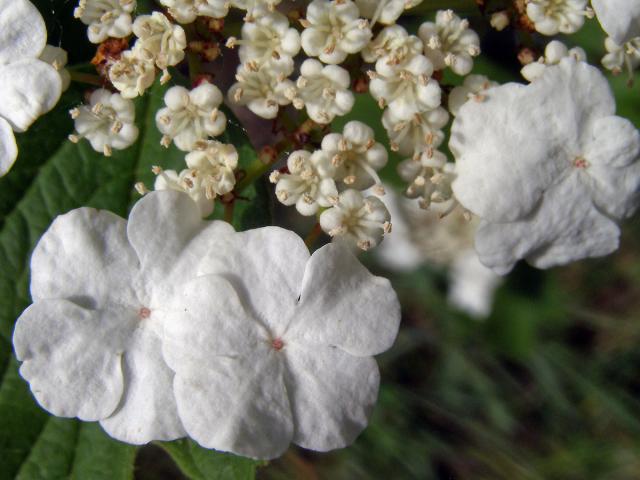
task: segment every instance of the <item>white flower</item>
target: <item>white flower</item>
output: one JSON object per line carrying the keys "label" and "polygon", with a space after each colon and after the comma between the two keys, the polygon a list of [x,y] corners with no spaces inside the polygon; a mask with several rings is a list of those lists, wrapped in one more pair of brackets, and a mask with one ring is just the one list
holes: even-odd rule
{"label": "white flower", "polygon": [[498,31],[502,31],[510,25],[510,18],[508,13],[504,10],[493,13],[490,18],[490,25]]}
{"label": "white flower", "polygon": [[61,82],[61,89],[63,92],[67,90],[70,85],[71,79],[70,73],[64,68],[68,62],[68,57],[67,53],[64,49],[50,45],[46,45],[40,55],[39,59],[47,63],[56,69],[56,70],[60,76]]}
{"label": "white flower", "polygon": [[350,79],[348,71],[336,65],[323,66],[321,62],[314,59],[306,59],[300,67],[300,75],[296,83],[298,96],[294,100],[294,107],[299,108],[306,107],[307,113],[312,120],[320,124],[328,124],[337,116],[342,116],[348,114],[354,106],[355,98],[350,89]]}
{"label": "white flower", "polygon": [[497,82],[492,81],[487,77],[483,75],[472,74],[466,77],[462,85],[454,88],[449,94],[448,105],[449,110],[454,116],[457,115],[459,110],[467,101],[472,100],[478,102],[484,101],[486,91],[491,88],[498,86]]}
{"label": "white flower", "polygon": [[80,0],[78,7],[74,11],[74,16],[82,21],[84,24],[89,26],[87,30],[89,40],[93,43],[101,43],[110,37],[115,38],[124,38],[131,34],[132,30],[132,23],[131,14],[136,8],[136,0]]}
{"label": "white flower", "polygon": [[340,193],[338,200],[332,207],[322,212],[319,221],[321,227],[325,233],[334,238],[365,251],[375,247],[382,241],[384,234],[391,231],[390,215],[384,203],[378,198],[374,196],[365,197],[363,193],[351,188]]}
{"label": "white flower", "polygon": [[335,179],[354,189],[361,190],[365,189],[381,182],[376,172],[386,165],[389,156],[383,145],[375,141],[373,129],[359,121],[350,121],[344,126],[343,133],[330,133],[323,138],[321,145],[322,150],[328,154],[332,164],[336,168]]}
{"label": "white flower", "polygon": [[241,41],[231,36],[227,42],[228,47],[240,46],[239,53],[240,61],[255,71],[261,66],[270,63],[277,63],[282,62],[288,65],[282,68],[292,69],[292,60],[298,53],[300,49],[300,36],[297,30],[290,27],[287,17],[276,11],[270,12],[259,9],[253,22],[245,22],[242,27],[241,34]]}
{"label": "white flower", "polygon": [[616,44],[621,45],[640,35],[640,0],[592,0],[592,6],[598,19],[603,29],[612,39]]}
{"label": "white flower", "polygon": [[276,6],[281,3],[282,0],[227,0],[230,6],[247,11],[247,16],[244,21],[255,21],[254,10],[260,10],[265,9],[272,12],[274,11]]}
{"label": "white flower", "polygon": [[97,89],[91,94],[88,105],[81,105],[70,112],[74,121],[76,132],[69,137],[75,144],[85,137],[89,141],[93,149],[107,156],[112,155],[112,149],[122,150],[128,147],[136,141],[139,132],[135,123],[135,106],[132,101],[124,98],[119,94],[103,89]]}
{"label": "white flower", "polygon": [[436,15],[436,22],[425,22],[420,26],[418,34],[424,44],[424,53],[432,62],[435,70],[443,70],[446,66],[459,75],[467,75],[473,67],[473,57],[479,55],[480,51],[478,34],[469,28],[469,22],[465,19],[461,19],[450,10],[439,10]]}
{"label": "white flower", "polygon": [[576,32],[583,26],[585,17],[589,14],[587,7],[587,0],[528,0],[526,12],[528,17],[534,24],[535,29],[542,34],[551,36],[560,33],[570,34]]}
{"label": "white flower", "polygon": [[272,172],[270,179],[275,185],[276,196],[280,202],[287,206],[294,205],[299,213],[306,216],[315,215],[320,207],[328,207],[337,202],[338,193],[334,179],[335,170],[327,153],[319,150],[312,153],[304,150],[298,150],[290,154],[287,161],[287,165],[289,173],[281,174],[277,171]]}
{"label": "white flower", "polygon": [[545,50],[545,54],[537,62],[533,62],[526,65],[521,69],[522,76],[530,82],[541,76],[547,66],[558,64],[564,58],[571,57],[578,61],[587,61],[586,53],[581,47],[576,47],[569,49],[561,42],[557,40],[553,40],[546,45]]}
{"label": "white flower", "polygon": [[133,32],[138,38],[134,47],[137,56],[144,58],[150,62],[154,62],[159,69],[166,70],[170,66],[176,65],[184,59],[187,44],[185,32],[182,27],[173,24],[168,20],[166,16],[159,12],[153,12],[153,15],[142,15],[137,17],[133,25]]}
{"label": "white flower", "polygon": [[376,401],[380,374],[373,356],[387,350],[393,343],[399,326],[400,309],[397,297],[388,280],[371,275],[348,250],[339,245],[326,245],[310,256],[302,240],[291,232],[275,227],[268,227],[216,238],[210,244],[212,255],[201,261],[198,278],[183,286],[183,298],[176,302],[174,310],[189,317],[187,321],[165,322],[164,356],[176,373],[174,391],[180,417],[188,434],[203,446],[254,458],[269,459],[281,455],[291,443],[322,452],[351,444],[366,426]]}
{"label": "white flower", "polygon": [[40,240],[31,258],[31,294],[34,303],[22,313],[15,326],[13,343],[17,358],[23,362],[19,372],[29,383],[33,394],[42,407],[57,416],[76,417],[86,421],[99,421],[110,436],[129,443],[140,444],[155,440],[171,440],[186,435],[177,414],[172,385],[174,375],[164,362],[161,349],[165,319],[170,318],[184,321],[187,317],[170,310],[176,295],[181,296],[182,285],[195,276],[196,265],[204,256],[212,239],[233,234],[232,228],[225,222],[203,222],[196,204],[186,195],[171,190],[146,194],[132,209],[128,222],[112,213],[88,208],[80,208],[58,217]]}
{"label": "white flower", "polygon": [[424,153],[420,157],[403,160],[398,166],[398,172],[401,178],[409,184],[405,193],[410,198],[418,198],[420,207],[427,210],[433,203],[443,204],[436,208],[443,214],[448,212],[455,206],[451,189],[451,183],[454,179],[454,164],[447,162],[447,157],[440,151],[429,151]]}
{"label": "white flower", "polygon": [[11,168],[17,157],[18,151],[13,132],[24,132],[41,115],[51,110],[58,101],[61,93],[61,78],[55,68],[39,59],[45,50],[47,34],[44,20],[34,5],[26,0],[0,0],[0,77],[0,176],[4,175]]}
{"label": "white flower", "polygon": [[400,120],[410,120],[415,114],[438,107],[441,101],[441,91],[437,81],[431,78],[433,71],[433,64],[424,55],[415,55],[400,64],[388,63],[385,58],[380,58],[376,63],[376,72],[369,72],[371,79],[369,87],[372,95],[379,103],[381,107],[387,105],[393,113],[394,117]]}
{"label": "white flower", "polygon": [[398,64],[403,62],[407,59],[422,53],[423,45],[421,40],[416,35],[409,35],[405,29],[399,25],[393,25],[382,29],[375,39],[368,43],[366,47],[362,50],[361,54],[365,62],[370,63],[374,63],[382,57],[386,58],[386,61],[393,64]]}
{"label": "white flower", "polygon": [[183,87],[177,86],[172,87],[165,92],[164,101],[167,106],[159,110],[156,115],[156,123],[157,127],[163,135],[161,142],[167,148],[172,140],[179,150],[190,151],[195,149],[198,143],[223,133],[226,127],[226,116],[218,108],[223,100],[221,92],[215,85],[205,82],[190,91]]}
{"label": "white flower", "polygon": [[476,248],[483,263],[499,273],[507,273],[517,260],[524,258],[536,267],[545,268],[570,262],[582,258],[606,255],[617,249],[620,231],[617,222],[633,213],[638,205],[640,188],[640,134],[629,121],[615,116],[615,101],[605,78],[596,68],[569,58],[561,61],[559,65],[548,67],[539,79],[527,86],[512,83],[490,89],[483,103],[468,102],[461,109],[453,125],[450,147],[456,158],[457,176],[452,189],[461,205],[479,216],[482,220],[476,236]]}
{"label": "white flower", "polygon": [[255,71],[242,64],[238,69],[236,76],[237,82],[232,85],[228,93],[229,101],[239,105],[244,105],[257,115],[266,119],[276,118],[280,105],[289,105],[295,96],[295,84],[286,77],[291,74],[292,70],[277,68],[273,66],[268,66]]}
{"label": "white flower", "polygon": [[358,7],[350,0],[313,0],[307,7],[306,19],[302,23],[305,28],[301,35],[301,44],[306,54],[311,57],[318,57],[322,62],[330,64],[340,64],[345,60],[348,54],[358,53],[365,47],[372,37],[372,33],[367,20],[360,18]]}
{"label": "white flower", "polygon": [[414,158],[418,158],[424,153],[432,150],[440,145],[444,139],[444,133],[442,130],[449,120],[449,115],[445,109],[441,107],[414,114],[410,120],[400,120],[395,117],[390,109],[386,109],[382,117],[382,122],[387,132],[390,142],[390,148],[394,151],[406,156],[410,155]]}
{"label": "white flower", "polygon": [[112,65],[109,69],[109,78],[115,88],[118,89],[124,98],[133,98],[143,95],[146,89],[152,85],[155,79],[156,72],[154,62],[141,57],[136,51],[128,50],[123,52],[119,60]]}
{"label": "white flower", "polygon": [[[185,169],[178,173],[173,170],[164,170],[158,167],[154,167],[153,170],[156,175],[156,179],[154,185],[154,190],[174,190],[188,194],[191,198],[198,206],[201,217],[205,218],[213,212],[214,206],[214,200],[207,198],[205,191],[201,185],[201,179],[192,175],[191,169]],[[149,193],[142,188],[141,194]]]}
{"label": "white flower", "polygon": [[405,10],[412,8],[420,4],[424,0],[354,0],[359,9],[362,16],[370,20],[372,26],[377,22],[387,25],[391,25],[403,14]]}
{"label": "white flower", "polygon": [[169,14],[182,24],[187,24],[191,23],[199,16],[203,16],[217,18],[222,18],[226,16],[228,12],[229,4],[229,0],[160,0],[161,4],[167,7]]}
{"label": "white flower", "polygon": [[228,193],[232,191],[236,181],[234,171],[237,167],[238,163],[238,154],[234,146],[215,141],[208,141],[203,144],[198,146],[197,150],[193,151],[186,155],[186,161],[187,165],[191,170],[191,175],[198,180],[199,186],[204,192],[206,199],[213,199]]}
{"label": "white flower", "polygon": [[640,37],[634,38],[622,45],[616,44],[611,37],[607,37],[605,41],[605,47],[608,53],[602,58],[602,64],[606,69],[610,70],[615,74],[619,74],[625,69],[631,78],[634,70],[640,66]]}

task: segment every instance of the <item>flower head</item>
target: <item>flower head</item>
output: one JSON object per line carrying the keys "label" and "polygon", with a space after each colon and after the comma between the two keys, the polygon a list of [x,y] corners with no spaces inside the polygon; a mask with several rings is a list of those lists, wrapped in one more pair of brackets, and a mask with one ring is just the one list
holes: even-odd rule
{"label": "flower head", "polygon": [[153,12],[153,15],[142,15],[137,17],[133,25],[133,32],[138,38],[134,47],[138,56],[156,64],[159,69],[166,71],[167,67],[176,65],[184,59],[186,46],[187,46],[186,37],[183,28],[170,22],[166,16],[159,12]]}
{"label": "flower head", "polygon": [[236,76],[237,82],[232,85],[228,93],[229,100],[238,105],[245,105],[254,113],[262,118],[271,119],[276,117],[280,106],[290,104],[295,95],[295,84],[286,77],[291,74],[293,65],[283,70],[284,67],[269,66],[256,70],[250,68],[243,64],[238,69]]}
{"label": "flower head", "polygon": [[585,17],[590,14],[587,8],[587,0],[528,0],[526,12],[528,16],[534,24],[536,30],[545,35],[555,35],[559,33],[571,34],[577,31],[583,26]]}
{"label": "flower head", "polygon": [[229,6],[229,0],[160,0],[161,4],[167,7],[169,13],[181,24],[187,24],[191,23],[199,16],[203,16],[217,18],[222,18],[227,15]]}
{"label": "flower head", "polygon": [[379,59],[384,57],[389,64],[398,64],[415,55],[422,53],[423,46],[421,40],[414,35],[409,35],[405,29],[399,25],[392,25],[381,30],[375,39],[373,39],[361,53],[364,60],[369,63],[374,63]]}
{"label": "flower head", "polygon": [[125,98],[134,98],[143,94],[154,82],[156,73],[154,62],[142,56],[139,51],[131,50],[124,51],[119,60],[112,65],[109,70],[109,78],[113,85],[121,94]]}
{"label": "flower head", "polygon": [[131,34],[132,30],[132,23],[131,14],[136,8],[136,0],[80,0],[78,6],[74,11],[74,16],[79,19],[88,26],[87,32],[89,40],[93,43],[101,43],[110,37],[115,38],[124,38]]}
{"label": "flower head", "polygon": [[228,193],[232,191],[236,181],[234,171],[237,167],[238,163],[238,154],[236,148],[232,145],[214,141],[208,141],[200,144],[196,150],[191,152],[186,155],[186,161],[187,165],[190,169],[192,177],[198,179],[199,184],[199,188],[203,190],[206,198],[211,200],[217,197]]}

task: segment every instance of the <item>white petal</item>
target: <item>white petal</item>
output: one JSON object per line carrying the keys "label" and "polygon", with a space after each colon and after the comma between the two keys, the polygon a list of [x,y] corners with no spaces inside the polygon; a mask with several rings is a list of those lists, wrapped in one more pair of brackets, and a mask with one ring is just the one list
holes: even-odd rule
{"label": "white petal", "polygon": [[380,378],[377,365],[372,357],[355,357],[331,346],[315,346],[311,349],[293,344],[286,346],[287,366],[285,373],[286,388],[290,396],[295,427],[293,438],[293,442],[305,448],[322,451],[345,447],[353,442],[366,426],[376,403]]}
{"label": "white petal", "polygon": [[7,64],[23,58],[37,58],[45,46],[47,35],[45,23],[37,8],[27,0],[0,0],[0,64]]}
{"label": "white petal", "polygon": [[640,2],[637,0],[592,0],[592,6],[602,27],[617,44],[621,45],[635,37],[640,36]]}
{"label": "white petal", "polygon": [[0,117],[0,177],[6,174],[12,167],[18,155],[18,149],[11,126],[7,121]]}
{"label": "white petal", "polygon": [[297,315],[293,320],[287,335],[308,343],[339,347],[352,355],[361,356],[375,355],[390,348],[396,337],[400,320],[400,307],[396,294],[387,279],[372,275],[346,247],[336,244],[330,244],[319,249],[311,257],[306,267]]}
{"label": "white petal", "polygon": [[24,131],[40,116],[53,108],[60,97],[62,85],[61,77],[53,67],[42,61],[34,59],[25,59],[14,62],[9,65],[0,66],[0,105],[0,115],[10,122],[15,131]]}

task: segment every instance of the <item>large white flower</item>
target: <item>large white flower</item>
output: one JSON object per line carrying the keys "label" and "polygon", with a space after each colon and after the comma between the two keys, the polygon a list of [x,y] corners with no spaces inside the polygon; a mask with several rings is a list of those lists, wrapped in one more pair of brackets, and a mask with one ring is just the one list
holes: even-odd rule
{"label": "large white flower", "polygon": [[592,6],[599,21],[603,28],[616,44],[621,45],[636,37],[640,37],[640,0],[592,0]]}
{"label": "large white flower", "polygon": [[450,146],[457,160],[457,177],[453,184],[454,193],[463,206],[479,216],[482,220],[476,236],[476,248],[483,263],[500,273],[507,273],[516,261],[523,258],[541,269],[583,258],[606,255],[617,249],[620,231],[617,222],[633,213],[638,205],[640,193],[640,134],[628,120],[615,116],[615,102],[605,77],[595,68],[567,57],[559,65],[547,67],[541,77],[528,86],[511,83],[488,90],[484,102],[468,102],[462,107],[453,125]]}
{"label": "large white flower", "polygon": [[176,303],[175,311],[182,318],[166,322],[164,350],[166,361],[176,373],[174,391],[180,417],[188,434],[203,446],[256,458],[274,458],[283,453],[292,442],[309,449],[325,451],[349,445],[366,426],[376,400],[379,382],[378,367],[372,356],[387,350],[393,343],[399,326],[400,310],[396,295],[387,280],[370,274],[347,249],[338,245],[326,245],[310,256],[302,240],[291,232],[275,227],[267,227],[230,236],[218,236],[210,243],[211,253],[223,251],[226,255],[211,255],[200,263],[198,278],[183,286],[183,298]]}
{"label": "large white flower", "polygon": [[56,69],[44,61],[39,59],[45,49],[47,34],[44,20],[36,8],[28,0],[0,0],[0,176],[4,175],[12,166],[17,157],[18,151],[13,132],[23,132],[41,115],[50,110],[57,102],[61,93],[61,79]]}
{"label": "large white flower", "polygon": [[134,206],[127,221],[109,212],[86,208],[77,209],[58,217],[37,244],[31,260],[31,293],[34,303],[22,313],[16,324],[13,341],[17,358],[23,362],[19,372],[29,383],[34,396],[42,407],[55,415],[99,422],[112,437],[139,445],[154,440],[171,440],[185,435],[177,414],[172,386],[173,374],[163,360],[161,350],[164,322],[168,318],[179,321],[168,308],[176,295],[182,296],[182,286],[196,274],[196,264],[205,256],[210,240],[232,234],[232,228],[224,222],[202,222],[197,205],[185,194],[173,191],[149,193]]}

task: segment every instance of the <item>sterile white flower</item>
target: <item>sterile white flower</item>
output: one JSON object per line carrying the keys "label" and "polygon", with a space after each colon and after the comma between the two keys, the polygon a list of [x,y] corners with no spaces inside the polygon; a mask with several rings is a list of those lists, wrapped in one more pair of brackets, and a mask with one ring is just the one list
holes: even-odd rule
{"label": "sterile white flower", "polygon": [[382,123],[386,130],[390,141],[390,148],[394,151],[406,156],[410,155],[413,158],[419,158],[422,154],[438,147],[444,139],[444,133],[442,130],[449,120],[449,115],[445,109],[440,107],[431,110],[427,110],[421,113],[417,113],[409,120],[400,120],[395,117],[390,109],[385,110],[382,119]]}
{"label": "sterile white flower", "polygon": [[89,40],[93,43],[101,43],[110,37],[115,38],[124,38],[131,34],[132,30],[132,23],[131,14],[136,8],[136,0],[80,0],[78,6],[74,11],[74,16],[79,19],[88,26],[87,32]]}
{"label": "sterile white flower", "polygon": [[345,60],[348,54],[358,53],[365,47],[372,37],[372,33],[368,21],[360,17],[358,7],[350,0],[314,0],[307,6],[306,19],[301,22],[305,28],[301,35],[301,45],[306,54],[311,57],[318,57],[322,62],[330,64],[340,64]]}
{"label": "sterile white flower", "polygon": [[459,17],[450,10],[439,10],[436,15],[436,22],[424,22],[420,27],[418,33],[424,44],[424,55],[432,61],[435,70],[441,70],[448,66],[454,72],[460,75],[467,75],[473,67],[473,57],[479,55],[480,51],[479,38],[476,32],[470,29],[468,21]]}
{"label": "sterile white flower", "polygon": [[371,79],[369,87],[371,95],[376,99],[381,107],[388,106],[393,113],[394,117],[400,120],[410,120],[415,114],[438,107],[441,101],[441,90],[437,81],[431,78],[433,67],[431,61],[422,55],[414,55],[401,64],[388,63],[384,57],[379,59],[376,63],[376,72],[368,72]]}
{"label": "sterile white flower", "polygon": [[24,132],[41,115],[51,110],[58,101],[61,93],[61,77],[56,69],[38,58],[45,52],[47,34],[44,20],[35,6],[26,0],[0,0],[0,176],[6,174],[17,158],[18,151],[13,132]]}
{"label": "sterile white flower", "polygon": [[185,33],[183,28],[170,22],[165,15],[159,12],[153,12],[152,15],[141,15],[136,18],[133,24],[133,32],[138,38],[134,47],[137,56],[145,59],[149,62],[154,62],[158,68],[165,71],[165,79],[168,74],[166,71],[168,67],[176,65],[184,59],[187,42]]}
{"label": "sterile white flower", "polygon": [[492,81],[487,77],[483,75],[472,74],[466,77],[462,85],[454,88],[449,94],[448,105],[449,111],[455,116],[464,103],[470,100],[481,102],[485,100],[485,92],[490,88],[498,86],[497,82]]}
{"label": "sterile white flower", "polygon": [[621,45],[640,35],[640,0],[592,0],[591,3],[597,17],[603,29],[612,39],[616,44]]}
{"label": "sterile white flower", "polygon": [[359,9],[362,16],[370,20],[372,26],[377,22],[387,25],[391,25],[403,14],[405,10],[412,8],[422,3],[423,0],[354,0]]}
{"label": "sterile white flower", "polygon": [[177,414],[172,385],[174,375],[165,363],[161,352],[164,323],[167,318],[183,321],[189,317],[171,310],[176,295],[181,296],[182,286],[195,276],[197,265],[206,254],[211,240],[233,234],[233,230],[226,222],[202,222],[197,205],[185,194],[173,191],[147,193],[134,207],[127,221],[109,212],[86,208],[77,209],[58,217],[37,244],[31,260],[31,295],[34,303],[22,313],[15,326],[13,343],[17,358],[22,362],[20,373],[29,383],[33,394],[42,407],[57,416],[76,417],[88,421],[99,421],[110,436],[129,443],[140,444],[155,440],[170,440],[186,435]]}
{"label": "sterile white flower", "polygon": [[398,64],[415,55],[422,53],[423,47],[422,41],[416,35],[409,35],[407,31],[400,25],[392,25],[380,31],[376,38],[369,42],[361,54],[365,62],[370,63],[374,63],[380,58],[385,57],[387,62],[394,64]]}
{"label": "sterile white flower", "polygon": [[70,85],[71,79],[70,73],[68,71],[65,67],[68,62],[68,54],[64,49],[50,45],[46,45],[40,55],[39,59],[47,63],[56,69],[61,79],[61,89],[63,92],[67,90]]}
{"label": "sterile white flower", "polygon": [[570,34],[576,32],[583,26],[586,16],[592,14],[587,8],[587,4],[588,0],[528,0],[526,12],[528,17],[534,24],[535,29],[540,33],[551,36],[560,33]]}
{"label": "sterile white flower", "polygon": [[447,157],[441,152],[432,150],[424,153],[419,157],[404,160],[398,164],[398,172],[401,178],[409,184],[405,192],[409,198],[417,198],[421,208],[426,209],[431,207],[432,203],[441,204],[436,208],[442,214],[448,213],[455,204],[451,188],[451,182],[455,179],[454,164],[447,162]]}
{"label": "sterile white flower", "polygon": [[236,181],[234,171],[237,167],[238,163],[238,154],[236,148],[232,145],[214,141],[208,141],[198,146],[196,150],[187,154],[185,158],[187,165],[190,169],[192,177],[197,178],[199,184],[199,188],[203,190],[207,199],[213,199],[228,193],[232,191]]}
{"label": "sterile white flower", "polygon": [[191,151],[195,149],[198,143],[223,133],[226,127],[226,115],[218,109],[223,99],[222,94],[216,85],[206,82],[202,84],[190,91],[184,87],[178,86],[171,87],[165,94],[164,99],[166,106],[156,113],[156,124],[163,136],[161,140],[162,145],[166,147],[173,141],[177,148],[184,151]]}
{"label": "sterile white flower", "polygon": [[228,92],[228,97],[230,101],[238,105],[246,106],[254,113],[262,118],[271,119],[276,117],[280,106],[290,104],[295,95],[295,85],[287,76],[291,74],[293,66],[289,69],[284,70],[280,67],[270,66],[255,71],[242,64],[238,69],[236,76],[237,82],[232,85]]}
{"label": "sterile white flower", "polygon": [[602,64],[606,69],[610,70],[615,74],[619,74],[625,69],[631,79],[634,70],[640,66],[640,37],[634,38],[622,45],[616,44],[611,37],[607,37],[605,41],[605,47],[608,53],[602,58]]}
{"label": "sterile white flower", "polygon": [[320,207],[328,207],[336,203],[338,199],[338,193],[334,179],[335,170],[327,153],[319,150],[312,153],[304,150],[299,150],[290,154],[287,160],[288,173],[282,174],[277,171],[272,172],[270,179],[275,185],[276,196],[280,202],[287,206],[294,205],[299,213],[306,216],[315,215]]}
{"label": "sterile white flower", "polygon": [[382,241],[384,234],[391,231],[390,215],[384,203],[378,198],[374,196],[366,196],[360,191],[349,189],[340,193],[338,200],[332,207],[322,212],[319,221],[322,230],[333,238],[365,251],[375,247]]}
{"label": "sterile white flower", "polygon": [[350,121],[343,127],[343,133],[330,133],[323,138],[321,145],[322,150],[329,155],[332,165],[336,168],[335,179],[354,189],[361,190],[368,188],[376,184],[380,185],[380,180],[376,172],[386,165],[389,156],[383,145],[375,141],[373,129],[360,121]]}
{"label": "sterile white flower", "polygon": [[124,98],[119,94],[103,89],[97,89],[91,94],[88,105],[82,105],[70,111],[75,125],[75,132],[68,137],[72,142],[77,143],[84,137],[89,141],[93,149],[107,156],[112,155],[112,149],[122,150],[128,147],[134,143],[138,137],[139,130],[135,124],[135,106],[132,101]]}
{"label": "sterile white flower", "polygon": [[124,98],[134,98],[144,94],[145,90],[151,86],[155,79],[156,72],[154,62],[142,57],[135,51],[129,50],[123,52],[119,60],[112,65],[109,69],[109,78],[115,88],[119,90],[121,94]]}
{"label": "sterile white flower", "polygon": [[339,245],[326,245],[311,255],[301,239],[293,233],[276,227],[266,227],[229,236],[217,236],[210,245],[212,255],[203,259],[198,269],[199,277],[183,286],[183,298],[175,300],[174,312],[188,316],[188,320],[165,322],[164,357],[175,373],[174,391],[180,417],[188,434],[203,446],[255,458],[268,459],[281,455],[292,442],[305,448],[322,451],[343,447],[351,443],[366,426],[377,397],[379,374],[374,356],[386,350],[393,344],[399,326],[400,309],[397,297],[388,280],[371,275],[346,248]]}
{"label": "sterile white flower", "polygon": [[316,59],[306,59],[300,67],[300,76],[297,80],[297,97],[292,100],[297,109],[306,107],[307,113],[312,120],[320,124],[328,124],[337,116],[343,116],[350,112],[356,99],[350,89],[350,79],[348,71],[336,65],[324,65]]}
{"label": "sterile white flower", "polygon": [[545,49],[544,56],[540,57],[538,61],[527,64],[521,70],[522,76],[530,82],[541,76],[546,66],[558,64],[564,58],[571,57],[578,61],[587,61],[586,53],[582,48],[576,47],[569,49],[561,42],[557,40],[553,40],[546,45]]}
{"label": "sterile white flower", "polygon": [[182,24],[187,24],[191,23],[199,16],[203,16],[217,18],[223,18],[228,14],[229,4],[229,0],[160,0],[161,4],[167,7],[169,14]]}
{"label": "sterile white flower", "polygon": [[456,180],[452,183],[455,195],[461,205],[482,218],[476,237],[476,247],[481,261],[499,273],[507,273],[517,260],[524,258],[536,267],[545,268],[583,258],[606,255],[617,249],[620,231],[617,222],[632,214],[638,206],[640,191],[640,134],[628,120],[615,116],[615,101],[605,77],[595,68],[567,57],[557,65],[546,68],[542,76],[527,86],[511,83],[488,90],[484,102],[466,102],[453,124],[450,147],[456,158]]}

